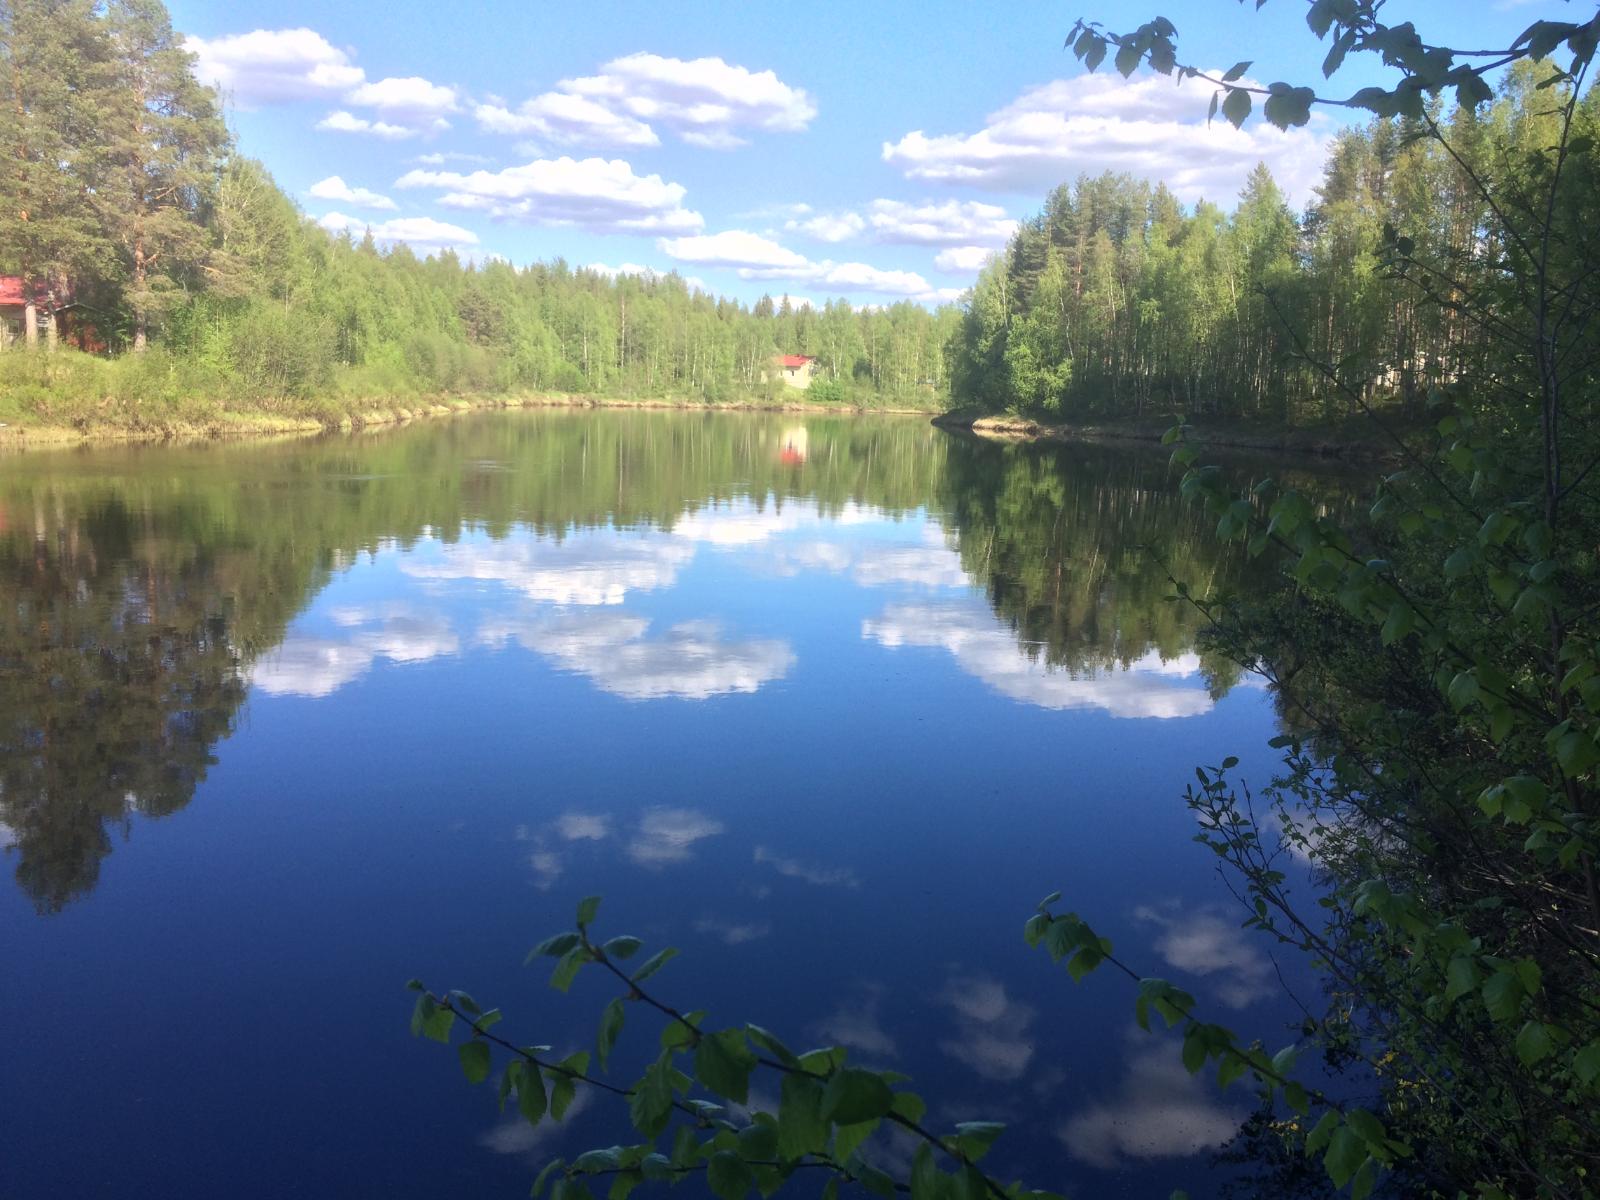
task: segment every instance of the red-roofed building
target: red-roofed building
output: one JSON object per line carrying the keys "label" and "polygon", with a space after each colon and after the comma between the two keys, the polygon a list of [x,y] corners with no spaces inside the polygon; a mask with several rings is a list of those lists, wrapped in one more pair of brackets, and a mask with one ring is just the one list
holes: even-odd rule
{"label": "red-roofed building", "polygon": [[771,360],[771,373],[788,385],[802,389],[806,388],[810,385],[817,360],[814,356],[798,355],[775,355]]}
{"label": "red-roofed building", "polygon": [[[54,289],[44,283],[35,283],[33,293],[41,337],[47,339],[52,328],[58,340],[87,352],[104,353],[107,347],[83,306],[75,301],[70,289]],[[0,349],[24,339],[27,292],[23,280],[16,276],[0,276]]]}

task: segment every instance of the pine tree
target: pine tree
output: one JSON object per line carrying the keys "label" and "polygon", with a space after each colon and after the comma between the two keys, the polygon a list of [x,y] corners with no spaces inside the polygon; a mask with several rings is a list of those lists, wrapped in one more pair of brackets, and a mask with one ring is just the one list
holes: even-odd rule
{"label": "pine tree", "polygon": [[38,295],[63,296],[75,273],[89,269],[102,255],[103,245],[86,199],[85,150],[96,142],[96,128],[85,82],[103,56],[104,41],[90,0],[0,0],[0,209],[0,270],[21,277],[25,308],[25,336],[29,347],[38,344]]}
{"label": "pine tree", "polygon": [[97,194],[101,217],[123,256],[135,352],[146,348],[150,324],[181,292],[182,284],[202,267],[210,242],[199,219],[212,202],[229,138],[212,92],[198,84],[192,73],[192,56],[183,50],[160,0],[110,0],[104,17],[114,53],[113,69],[98,97],[103,138]]}

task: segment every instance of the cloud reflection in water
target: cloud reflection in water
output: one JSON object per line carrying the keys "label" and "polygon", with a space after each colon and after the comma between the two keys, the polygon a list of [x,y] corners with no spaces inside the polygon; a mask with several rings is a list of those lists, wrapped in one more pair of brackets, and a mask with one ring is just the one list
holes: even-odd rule
{"label": "cloud reflection in water", "polygon": [[941,647],[949,652],[961,668],[1010,698],[1047,709],[1098,708],[1117,718],[1177,718],[1201,715],[1212,709],[1212,701],[1205,688],[1180,686],[1177,681],[1200,675],[1199,657],[1189,654],[1165,661],[1153,652],[1126,668],[1112,667],[1079,673],[1051,668],[1030,658],[1023,647],[987,613],[962,605],[890,604],[880,617],[862,622],[862,636],[892,649],[904,646]]}

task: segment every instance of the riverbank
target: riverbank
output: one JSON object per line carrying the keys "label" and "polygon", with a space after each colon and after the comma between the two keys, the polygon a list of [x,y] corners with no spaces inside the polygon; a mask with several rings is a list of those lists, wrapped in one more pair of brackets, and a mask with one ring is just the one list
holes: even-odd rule
{"label": "riverbank", "polygon": [[[1359,419],[1293,429],[1222,422],[1192,422],[1192,440],[1207,447],[1250,452],[1320,457],[1358,463],[1391,461],[1399,456],[1393,442],[1367,420]],[[958,410],[937,415],[931,422],[937,426],[995,440],[1159,444],[1174,421],[1171,417],[1142,421],[1114,421],[1083,423],[1047,423],[1011,414],[988,414],[970,410]]]}
{"label": "riverbank", "polygon": [[198,441],[311,436],[398,424],[426,418],[498,409],[553,407],[725,412],[779,412],[816,415],[928,415],[932,410],[907,407],[866,407],[761,399],[722,402],[589,396],[565,394],[509,394],[493,395],[421,397],[403,402],[377,401],[352,405],[344,413],[324,415],[226,411],[203,417],[153,417],[130,422],[81,419],[69,425],[16,419],[0,424],[0,449],[53,448],[89,443]]}

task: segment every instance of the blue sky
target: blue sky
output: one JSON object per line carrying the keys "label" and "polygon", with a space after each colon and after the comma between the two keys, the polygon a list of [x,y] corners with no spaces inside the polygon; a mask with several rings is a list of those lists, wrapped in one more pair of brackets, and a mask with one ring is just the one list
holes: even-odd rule
{"label": "blue sky", "polygon": [[[450,12],[419,0],[358,0],[348,3],[173,0],[174,25],[191,39],[202,77],[227,92],[243,152],[262,159],[313,220],[412,244],[422,253],[449,245],[467,257],[502,256],[519,263],[562,256],[575,265],[680,272],[718,293],[752,299],[764,292],[866,303],[955,298],[985,258],[1055,183],[1110,168],[1167,181],[1188,203],[1203,197],[1229,206],[1253,163],[1266,160],[1297,204],[1308,199],[1336,121],[1328,116],[1286,134],[1254,121],[1243,132],[1204,123],[1209,88],[1148,75],[1084,74],[1061,43],[1077,12],[1122,29],[1161,13],[1174,21],[1189,60],[1222,69],[1249,57],[1252,78],[1317,81],[1325,48],[1306,31],[1300,0],[1273,0],[1259,11],[1233,0],[1151,0],[1136,9],[1115,0],[1080,0],[1080,5],[843,2],[650,5],[613,0],[492,2]],[[1412,19],[1431,40],[1503,46],[1537,16],[1571,17],[1568,3],[1393,2],[1390,20]],[[1336,80],[1342,92],[1373,81],[1370,68],[1354,62]]]}

